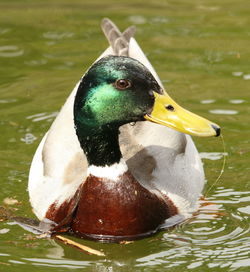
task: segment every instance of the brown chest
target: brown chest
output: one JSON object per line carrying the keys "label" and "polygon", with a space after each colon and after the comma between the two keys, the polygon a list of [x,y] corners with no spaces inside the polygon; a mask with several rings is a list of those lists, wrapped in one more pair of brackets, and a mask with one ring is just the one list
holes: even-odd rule
{"label": "brown chest", "polygon": [[176,213],[176,209],[170,201],[173,207],[169,207],[168,203],[154,194],[147,190],[139,184],[129,172],[127,172],[117,181],[97,178],[93,176],[89,176],[82,187],[81,195],[76,212],[71,227],[76,234],[81,236],[88,235],[125,236],[134,236],[146,234],[155,231],[160,224],[167,218]]}

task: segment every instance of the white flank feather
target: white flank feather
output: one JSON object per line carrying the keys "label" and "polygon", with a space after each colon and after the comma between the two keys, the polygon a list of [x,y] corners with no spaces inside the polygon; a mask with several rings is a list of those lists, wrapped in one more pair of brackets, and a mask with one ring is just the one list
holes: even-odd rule
{"label": "white flank feather", "polygon": [[[105,167],[103,168],[92,166],[87,170],[86,156],[84,155],[77,138],[75,131],[73,117],[73,110],[74,98],[78,87],[78,83],[71,93],[48,132],[44,137],[37,149],[32,162],[30,171],[28,188],[31,202],[34,212],[41,221],[44,218],[49,207],[55,203],[59,205],[73,197],[79,185],[85,181],[87,174],[92,174],[98,177],[105,177],[115,179],[126,171],[127,167],[125,161],[111,167]],[[132,173],[142,185],[150,190],[155,190],[166,193],[178,208],[180,212],[184,214],[194,208],[203,187],[204,177],[202,165],[197,151],[190,137],[167,128],[148,122],[139,122],[133,127],[126,125],[130,130],[131,138],[126,138],[122,128],[120,138],[124,140],[126,147],[130,152],[124,152],[125,146],[120,145],[126,162],[138,153],[137,152],[144,148],[146,152],[152,156],[156,162],[156,167],[152,173],[152,180],[148,181],[143,180],[139,174],[144,172],[143,159],[141,164],[140,169],[131,169]],[[162,87],[163,86],[158,76],[134,38],[131,38],[129,48],[129,56],[136,59],[145,65],[150,71]],[[113,51],[110,46],[97,60],[108,55],[112,55]],[[137,146],[133,154],[132,141],[136,142]]]}

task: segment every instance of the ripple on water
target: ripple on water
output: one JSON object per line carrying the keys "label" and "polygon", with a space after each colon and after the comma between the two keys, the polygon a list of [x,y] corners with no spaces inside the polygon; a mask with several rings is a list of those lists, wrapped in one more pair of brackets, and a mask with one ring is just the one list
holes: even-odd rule
{"label": "ripple on water", "polygon": [[222,158],[224,157],[222,156],[226,156],[229,154],[226,152],[200,152],[199,154],[201,158],[202,159],[217,160],[221,159]]}
{"label": "ripple on water", "polygon": [[13,103],[17,101],[17,99],[0,99],[0,104],[4,104]]}
{"label": "ripple on water", "polygon": [[234,104],[240,104],[245,102],[245,100],[241,99],[233,99],[229,100],[229,103]]}
{"label": "ripple on water", "polygon": [[131,15],[133,16],[129,16],[128,19],[131,23],[136,24],[145,24],[146,22],[146,18],[140,15]]}
{"label": "ripple on water", "polygon": [[4,46],[0,46],[0,57],[15,57],[20,56],[24,54],[24,50],[18,48],[20,47],[13,45],[6,45]]}
{"label": "ripple on water", "polygon": [[38,138],[36,137],[31,133],[26,133],[21,139],[21,141],[27,144],[31,144]]}
{"label": "ripple on water", "polygon": [[5,234],[9,232],[10,230],[11,229],[4,228],[2,229],[0,229],[0,234]]}
{"label": "ripple on water", "polygon": [[244,80],[250,80],[250,74],[245,74],[243,77]]}
{"label": "ripple on water", "polygon": [[209,110],[210,113],[214,114],[229,115],[233,115],[238,114],[238,111],[236,110],[218,109],[212,109],[214,110]]}
{"label": "ripple on water", "polygon": [[166,17],[158,16],[154,17],[150,20],[150,22],[158,24],[162,23],[166,23],[170,21],[170,19]]}
{"label": "ripple on water", "polygon": [[0,28],[0,35],[3,35],[9,32],[10,32],[11,29],[7,28]]}
{"label": "ripple on water", "polygon": [[210,104],[215,102],[215,100],[213,99],[208,99],[204,100],[201,100],[200,103],[203,104]]}
{"label": "ripple on water", "polygon": [[[221,268],[226,267],[231,269],[249,266],[250,264],[249,254],[250,250],[249,224],[246,224],[246,219],[245,215],[250,213],[250,206],[246,206],[241,196],[246,196],[250,197],[250,192],[241,192],[219,187],[213,195],[207,199],[200,200],[200,209],[191,220],[182,226],[178,227],[172,232],[165,232],[162,239],[170,247],[165,250],[160,251],[141,258],[137,259],[137,266],[142,267],[162,265],[166,268],[175,267],[185,267],[188,269],[195,268],[200,266],[212,268],[218,267]],[[225,209],[223,200],[228,199],[234,200],[236,195],[238,197],[237,206],[244,206],[236,209],[238,217],[233,216],[234,212],[228,214]],[[218,201],[222,203],[217,204]]]}
{"label": "ripple on water", "polygon": [[205,54],[206,57],[208,62],[211,63],[218,63],[222,61],[224,59],[223,56],[224,53],[219,51],[206,51]]}
{"label": "ripple on water", "polygon": [[31,119],[33,123],[34,122],[38,122],[40,121],[47,120],[49,122],[53,120],[55,116],[56,117],[58,114],[57,110],[56,112],[48,113],[47,112],[35,114],[33,115],[27,116],[26,119]]}
{"label": "ripple on water", "polygon": [[78,268],[82,268],[90,266],[91,263],[88,261],[79,261],[63,259],[55,259],[37,258],[24,258],[21,260],[26,261],[33,263],[31,264],[37,266],[57,267],[62,267],[74,269]]}
{"label": "ripple on water", "polygon": [[[197,268],[202,266],[203,272],[208,268],[227,268],[229,272],[235,269],[249,266],[250,239],[248,234],[250,229],[245,216],[249,213],[249,208],[244,201],[242,203],[242,197],[250,197],[250,192],[244,192],[236,191],[230,188],[218,187],[214,194],[206,199],[200,200],[200,206],[199,210],[190,221],[174,228],[173,230],[166,231],[159,235],[160,240],[153,237],[149,240],[151,248],[146,255],[138,257],[133,264],[135,272],[136,267],[151,271],[150,267],[157,271],[163,271],[175,267],[183,270]],[[72,269],[88,269],[94,265],[93,257],[84,255],[81,260],[74,260],[74,257],[66,258],[64,247],[52,241],[51,245],[46,250],[47,253],[40,257],[28,257],[9,255],[5,254],[0,256],[6,257],[5,263],[19,264],[25,266],[30,265],[34,267],[52,267]],[[237,210],[227,214],[223,199],[235,199],[237,195]],[[101,271],[108,271],[102,265],[101,259],[99,265]],[[232,215],[237,212],[238,218]],[[220,204],[215,202],[220,200]],[[154,249],[151,244],[155,244]]]}
{"label": "ripple on water", "polygon": [[70,38],[74,36],[76,34],[72,32],[50,32],[52,31],[43,33],[43,37],[47,39],[55,40],[59,40],[67,38]]}
{"label": "ripple on water", "polygon": [[243,213],[248,214],[250,215],[250,205],[249,205],[245,207],[238,208],[238,212],[239,211]]}
{"label": "ripple on water", "polygon": [[45,59],[38,59],[36,60],[32,60],[23,62],[27,65],[32,66],[39,66],[47,64],[48,61]]}
{"label": "ripple on water", "polygon": [[243,75],[243,72],[237,71],[236,72],[232,72],[232,75],[238,77],[239,77]]}

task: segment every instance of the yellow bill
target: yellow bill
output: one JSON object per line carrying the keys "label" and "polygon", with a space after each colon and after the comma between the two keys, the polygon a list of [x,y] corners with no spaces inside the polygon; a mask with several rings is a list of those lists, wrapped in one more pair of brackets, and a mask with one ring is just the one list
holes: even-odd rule
{"label": "yellow bill", "polygon": [[153,91],[155,98],[155,102],[151,113],[145,115],[144,118],[147,120],[169,127],[181,132],[195,136],[205,137],[214,136],[220,136],[220,127],[216,124],[189,111],[179,106],[168,94],[164,92],[164,94],[159,94]]}

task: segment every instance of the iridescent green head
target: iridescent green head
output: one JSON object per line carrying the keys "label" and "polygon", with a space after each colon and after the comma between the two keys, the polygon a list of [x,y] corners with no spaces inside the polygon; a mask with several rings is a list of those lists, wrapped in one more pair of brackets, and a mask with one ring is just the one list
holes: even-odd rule
{"label": "iridescent green head", "polygon": [[158,84],[146,67],[136,60],[128,57],[109,56],[100,60],[93,65],[82,79],[75,98],[74,113],[76,127],[80,125],[88,129],[109,126],[119,126],[129,122],[144,120],[143,116],[151,110],[154,103],[154,96],[152,91],[160,92],[160,88]]}
{"label": "iridescent green head", "polygon": [[118,128],[122,125],[131,122],[146,120],[167,126],[175,129],[181,132],[199,136],[218,136],[220,133],[220,128],[215,124],[182,108],[164,92],[146,67],[136,60],[128,57],[114,56],[108,56],[95,63],[81,80],[75,99],[74,110],[74,119],[77,136],[90,164],[101,165],[109,165],[113,163],[118,162],[121,157],[118,139]]}
{"label": "iridescent green head", "polygon": [[119,126],[130,122],[134,122],[144,120],[144,116],[152,111],[155,99],[154,92],[161,93],[161,88],[146,67],[136,60],[128,57],[108,56],[95,63],[84,76],[81,81],[76,94],[74,108],[74,119],[76,131],[80,144],[87,158],[90,165],[97,165],[101,166],[108,165],[119,162],[121,155],[118,138],[119,130]]}

